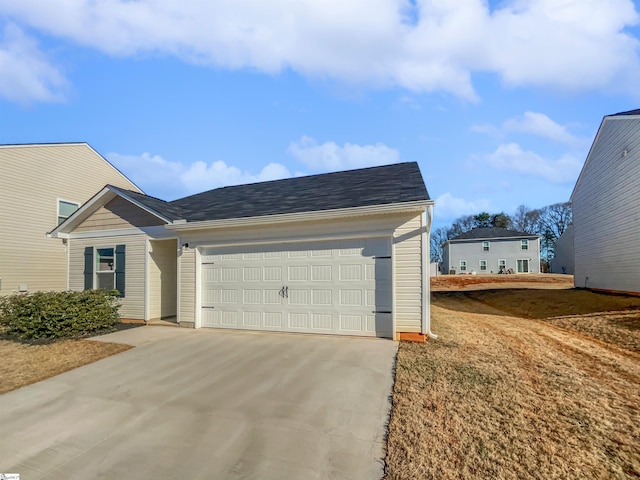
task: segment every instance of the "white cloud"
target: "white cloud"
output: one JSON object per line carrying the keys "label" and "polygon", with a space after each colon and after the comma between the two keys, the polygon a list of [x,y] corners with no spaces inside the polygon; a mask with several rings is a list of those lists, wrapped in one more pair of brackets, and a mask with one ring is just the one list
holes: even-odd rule
{"label": "white cloud", "polygon": [[386,164],[396,163],[401,159],[398,151],[380,143],[373,145],[361,145],[346,143],[342,147],[331,141],[319,145],[314,138],[303,136],[299,141],[291,143],[288,149],[291,154],[298,160],[313,171],[334,171],[375,166]]}
{"label": "white cloud", "polygon": [[640,94],[640,74],[639,41],[626,30],[640,21],[632,0],[588,0],[559,2],[555,0],[506,0],[493,10],[486,0],[447,2],[440,0],[271,0],[186,0],[178,3],[173,0],[73,0],[0,0],[0,14],[45,32],[112,55],[129,56],[144,53],[170,54],[189,62],[231,69],[249,68],[269,73],[290,69],[304,75],[375,87],[397,86],[417,92],[444,91],[468,100],[478,99],[472,81],[472,73],[494,73],[506,84],[514,86],[537,86],[584,91],[604,89]]}
{"label": "white cloud", "polygon": [[483,160],[490,166],[499,170],[515,172],[525,175],[542,177],[551,182],[556,183],[569,183],[575,181],[582,167],[582,160],[575,156],[566,154],[555,160],[549,160],[533,152],[523,150],[517,143],[501,144],[493,153],[485,156]]}
{"label": "white cloud", "polygon": [[590,140],[585,138],[578,137],[569,132],[567,127],[559,124],[543,113],[526,111],[523,115],[508,119],[499,127],[489,124],[477,124],[471,126],[471,131],[486,134],[494,137],[503,138],[509,133],[515,132],[531,134],[554,142],[577,148],[583,148],[589,145]]}
{"label": "white cloud", "polygon": [[454,197],[449,191],[437,197],[435,201],[434,215],[440,223],[444,220],[452,220],[464,215],[476,214],[490,209],[490,202],[485,199],[468,200],[461,198]]}
{"label": "white cloud", "polygon": [[270,163],[265,166],[257,173],[251,173],[221,161],[215,161],[209,164],[202,161],[198,161],[188,164],[170,161],[159,156],[146,153],[139,155],[124,155],[116,153],[109,153],[105,157],[148,194],[169,200],[223,186],[234,185],[287,178],[291,177],[289,170],[284,166],[278,163]]}
{"label": "white cloud", "polygon": [[27,104],[35,101],[44,102],[59,101],[63,99],[63,92],[67,85],[67,81],[57,68],[52,65],[38,48],[37,43],[32,39],[26,36],[22,30],[13,24],[7,24],[4,29],[4,34],[0,42],[0,96],[14,102]]}
{"label": "white cloud", "polygon": [[555,122],[545,114],[536,112],[526,111],[522,117],[518,117],[507,120],[504,124],[505,130],[533,134],[553,141],[571,146],[583,146],[589,141],[570,134],[566,127]]}

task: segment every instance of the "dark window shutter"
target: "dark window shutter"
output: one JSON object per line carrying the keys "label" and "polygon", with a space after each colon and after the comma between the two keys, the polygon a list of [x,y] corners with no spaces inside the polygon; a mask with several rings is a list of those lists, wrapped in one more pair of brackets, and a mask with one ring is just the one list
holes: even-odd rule
{"label": "dark window shutter", "polygon": [[115,284],[116,288],[120,293],[120,297],[125,297],[125,271],[126,267],[125,256],[125,245],[117,245],[115,249],[115,259],[116,263],[115,278]]}
{"label": "dark window shutter", "polygon": [[84,254],[84,289],[87,290],[93,289],[93,247],[85,247]]}

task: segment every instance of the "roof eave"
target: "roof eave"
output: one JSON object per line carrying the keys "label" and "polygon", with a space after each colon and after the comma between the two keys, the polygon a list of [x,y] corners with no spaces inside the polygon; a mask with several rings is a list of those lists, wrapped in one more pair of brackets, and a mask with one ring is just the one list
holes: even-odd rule
{"label": "roof eave", "polygon": [[424,212],[428,206],[435,204],[432,200],[422,200],[417,201],[368,206],[294,213],[214,220],[179,223],[175,222],[166,226],[166,229],[180,231],[225,228],[247,226],[257,226],[267,224],[287,223],[312,220],[323,220],[390,213],[415,212]]}
{"label": "roof eave", "polygon": [[173,221],[134,199],[118,188],[110,185],[107,185],[96,194],[71,215],[63,222],[50,232],[47,233],[47,237],[56,238],[68,238],[70,232],[85,220],[99,208],[105,205],[117,196],[119,196],[170,225]]}

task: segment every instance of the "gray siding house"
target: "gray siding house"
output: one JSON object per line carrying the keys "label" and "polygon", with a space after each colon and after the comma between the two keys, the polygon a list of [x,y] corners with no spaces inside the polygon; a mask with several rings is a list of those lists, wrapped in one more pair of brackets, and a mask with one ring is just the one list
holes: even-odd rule
{"label": "gray siding house", "polygon": [[575,186],[571,198],[574,232],[575,287],[579,287],[611,291],[640,293],[640,109],[604,117]]}
{"label": "gray siding house", "polygon": [[443,260],[442,267],[443,273],[457,274],[540,273],[540,238],[536,235],[499,228],[476,228],[447,241],[443,246]]}

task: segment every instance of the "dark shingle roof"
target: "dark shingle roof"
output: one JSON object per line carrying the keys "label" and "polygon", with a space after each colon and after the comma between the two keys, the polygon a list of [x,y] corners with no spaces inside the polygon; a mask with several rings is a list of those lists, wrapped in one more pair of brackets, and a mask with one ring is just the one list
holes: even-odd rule
{"label": "dark shingle roof", "polygon": [[184,218],[184,215],[180,208],[170,203],[160,199],[133,191],[111,186],[112,189],[122,192],[125,195],[154,211],[171,221]]}
{"label": "dark shingle roof", "polygon": [[503,228],[487,227],[478,227],[480,228],[475,228],[467,232],[461,234],[449,240],[451,241],[495,238],[508,238],[523,237],[527,238],[536,237],[537,235],[528,233],[520,232]]}
{"label": "dark shingle roof", "polygon": [[429,197],[417,163],[411,162],[391,165],[257,183],[219,188],[170,202],[171,206],[181,210],[188,221],[203,221],[317,211],[427,200]]}
{"label": "dark shingle roof", "polygon": [[609,116],[623,116],[640,115],[640,109],[634,109],[636,110],[624,111],[626,112],[620,112]]}

